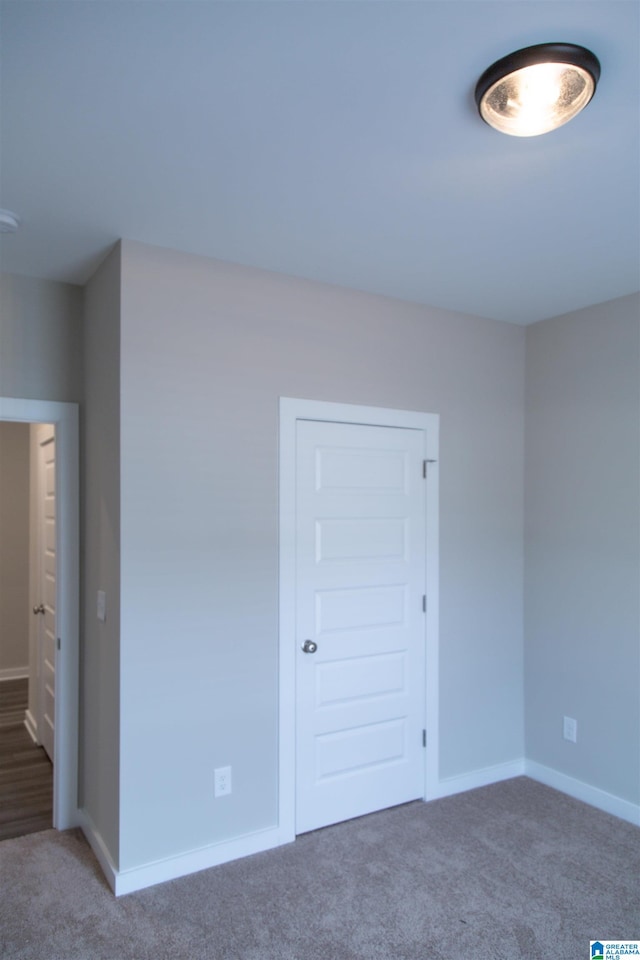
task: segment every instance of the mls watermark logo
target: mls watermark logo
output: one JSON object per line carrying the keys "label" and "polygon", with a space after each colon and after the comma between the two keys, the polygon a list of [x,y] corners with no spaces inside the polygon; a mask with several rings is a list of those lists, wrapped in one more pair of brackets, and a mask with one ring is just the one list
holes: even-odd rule
{"label": "mls watermark logo", "polygon": [[636,941],[608,941],[590,940],[590,960],[617,960],[617,958],[632,957],[636,957],[640,958],[640,940]]}

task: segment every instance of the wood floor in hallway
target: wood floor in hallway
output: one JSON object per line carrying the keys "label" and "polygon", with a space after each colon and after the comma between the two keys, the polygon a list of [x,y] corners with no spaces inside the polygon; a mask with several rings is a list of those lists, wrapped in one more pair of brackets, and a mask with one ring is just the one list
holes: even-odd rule
{"label": "wood floor in hallway", "polygon": [[53,768],[43,748],[34,744],[24,725],[25,710],[28,704],[28,680],[0,681],[0,840],[16,837],[52,828],[52,818]]}

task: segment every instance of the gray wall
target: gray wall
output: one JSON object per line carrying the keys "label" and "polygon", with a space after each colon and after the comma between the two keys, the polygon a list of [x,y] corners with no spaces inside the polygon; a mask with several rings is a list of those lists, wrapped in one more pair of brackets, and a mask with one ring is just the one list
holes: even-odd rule
{"label": "gray wall", "polygon": [[[282,395],[412,409],[441,414],[441,666],[440,685],[441,777],[449,777],[523,756],[522,589],[524,330],[515,326],[348,291],[124,241],[122,265],[121,340],[121,870],[275,824],[277,796],[278,481],[278,397]],[[233,765],[234,791],[231,803],[213,804],[212,770],[223,763]]]}
{"label": "gray wall", "polygon": [[[277,589],[277,424],[279,395],[424,410],[441,414],[441,776],[451,777],[523,757],[523,502],[524,346],[527,350],[526,495],[526,751],[528,758],[638,803],[638,629],[639,342],[637,297],[627,298],[524,329],[125,242],[106,260],[85,290],[87,399],[82,411],[84,583],[82,658],[81,801],[120,870],[273,825],[276,819]],[[37,399],[79,400],[82,382],[79,288],[4,275],[0,284],[0,393]],[[229,762],[234,767],[234,801],[223,808],[212,801],[212,769]],[[560,737],[563,714],[578,718],[578,744],[572,747]],[[107,622],[96,621],[96,590],[107,591]],[[50,335],[54,342],[51,355],[40,348]]]}
{"label": "gray wall", "polygon": [[[81,692],[80,801],[117,868],[119,852],[119,760],[120,744],[119,721],[120,686],[119,613],[120,571],[119,566],[120,522],[119,492],[120,402],[120,250],[118,246],[103,263],[86,287],[84,300],[86,389],[81,421],[82,470],[81,483],[83,546],[83,580]],[[106,622],[97,621],[96,602],[98,589],[107,592]]]}
{"label": "gray wall", "polygon": [[[526,512],[526,582],[525,627],[526,750],[527,758],[637,804],[640,797],[640,305],[637,294],[527,327]],[[565,714],[578,721],[578,739],[575,745],[562,739],[562,719]]]}
{"label": "gray wall", "polygon": [[0,672],[22,668],[26,677],[29,665],[29,553],[30,549],[29,508],[29,424],[0,421]]}
{"label": "gray wall", "polygon": [[[639,298],[629,297],[524,329],[125,242],[104,263],[85,290],[87,401],[82,411],[84,583],[82,668],[81,801],[115,862],[122,869],[273,825],[276,819],[277,589],[277,424],[279,395],[415,409],[441,414],[441,778],[446,778],[523,757],[523,499],[524,349],[527,344],[526,499],[526,751],[528,758],[638,803],[638,636]],[[80,400],[81,291],[75,287],[4,275],[0,281],[0,394],[38,399]],[[233,804],[212,804],[212,767],[229,762],[234,768]],[[578,718],[578,745],[569,745],[560,737],[563,714]],[[96,590],[107,591],[107,622],[96,621]]]}
{"label": "gray wall", "polygon": [[0,275],[0,396],[68,402],[80,402],[82,394],[82,289],[76,286],[4,273]]}

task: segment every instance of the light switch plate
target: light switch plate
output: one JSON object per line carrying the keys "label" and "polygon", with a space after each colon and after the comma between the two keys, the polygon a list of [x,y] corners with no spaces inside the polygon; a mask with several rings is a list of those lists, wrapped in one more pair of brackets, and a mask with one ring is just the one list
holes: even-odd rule
{"label": "light switch plate", "polygon": [[101,590],[97,590],[97,618],[99,621],[106,622],[106,596],[105,591]]}

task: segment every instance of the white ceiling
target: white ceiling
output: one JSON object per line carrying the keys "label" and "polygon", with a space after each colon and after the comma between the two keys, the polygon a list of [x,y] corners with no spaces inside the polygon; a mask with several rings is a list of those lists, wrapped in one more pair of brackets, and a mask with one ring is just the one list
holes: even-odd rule
{"label": "white ceiling", "polygon": [[[3,270],[83,284],[113,241],[123,237],[516,323],[527,323],[638,290],[640,254],[640,21],[638,0],[497,0],[260,2],[89,0],[10,0],[1,6],[1,124],[0,207],[13,209],[23,220],[19,234],[1,238]],[[489,64],[517,48],[545,41],[569,41],[591,48],[601,60],[602,77],[594,100],[576,120],[550,135],[525,140],[497,134],[478,118],[473,99],[474,82]]]}

